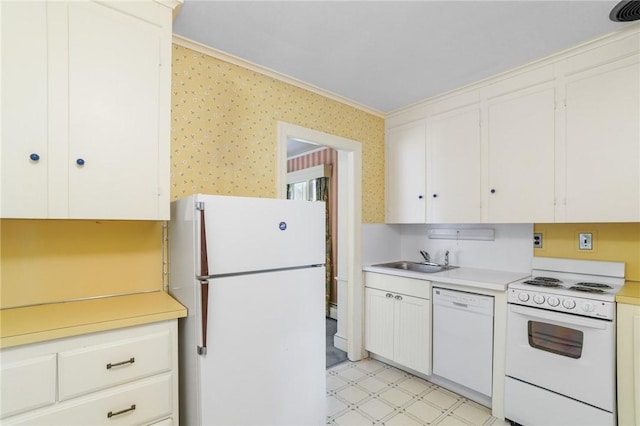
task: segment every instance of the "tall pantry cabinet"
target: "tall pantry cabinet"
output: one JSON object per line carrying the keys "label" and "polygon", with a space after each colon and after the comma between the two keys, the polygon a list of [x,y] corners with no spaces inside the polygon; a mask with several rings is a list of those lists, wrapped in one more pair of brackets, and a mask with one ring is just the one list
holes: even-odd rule
{"label": "tall pantry cabinet", "polygon": [[48,1],[29,2],[3,1],[0,5],[2,60],[2,121],[0,218],[138,219],[160,220],[169,218],[169,148],[172,8],[166,3],[145,0],[136,2]]}

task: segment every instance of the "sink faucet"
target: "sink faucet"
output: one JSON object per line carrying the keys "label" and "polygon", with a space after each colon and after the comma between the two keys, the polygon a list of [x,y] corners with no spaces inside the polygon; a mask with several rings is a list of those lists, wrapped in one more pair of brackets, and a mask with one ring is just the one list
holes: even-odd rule
{"label": "sink faucet", "polygon": [[420,253],[423,257],[425,261],[426,262],[430,262],[430,257],[429,253],[423,250],[418,251],[420,252]]}
{"label": "sink faucet", "polygon": [[445,253],[444,264],[445,267],[448,267],[449,265],[449,252],[448,249]]}

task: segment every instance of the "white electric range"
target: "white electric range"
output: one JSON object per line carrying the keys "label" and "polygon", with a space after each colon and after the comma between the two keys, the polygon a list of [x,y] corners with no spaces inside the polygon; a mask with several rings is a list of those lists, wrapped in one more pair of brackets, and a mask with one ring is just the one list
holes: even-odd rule
{"label": "white electric range", "polygon": [[510,284],[508,288],[505,401],[505,416],[511,421],[532,426],[553,424],[574,425],[616,425],[615,368],[615,321],[616,313],[615,296],[624,284],[625,263],[551,258],[534,258],[532,277]]}

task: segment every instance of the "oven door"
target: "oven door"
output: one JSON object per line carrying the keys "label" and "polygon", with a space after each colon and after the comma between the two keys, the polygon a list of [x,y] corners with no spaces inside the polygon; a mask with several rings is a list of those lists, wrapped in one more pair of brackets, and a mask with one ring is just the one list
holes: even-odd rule
{"label": "oven door", "polygon": [[507,324],[506,375],[575,399],[614,413],[615,389],[615,327],[613,321],[602,320],[517,305],[509,304]]}

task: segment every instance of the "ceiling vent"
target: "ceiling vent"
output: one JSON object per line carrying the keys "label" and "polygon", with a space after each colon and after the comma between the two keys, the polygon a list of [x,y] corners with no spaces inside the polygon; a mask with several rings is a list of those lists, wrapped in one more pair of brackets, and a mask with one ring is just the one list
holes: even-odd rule
{"label": "ceiling vent", "polygon": [[629,22],[633,21],[640,20],[640,1],[634,0],[629,1],[627,0],[623,0],[618,3],[611,11],[609,17],[612,21],[619,22]]}

